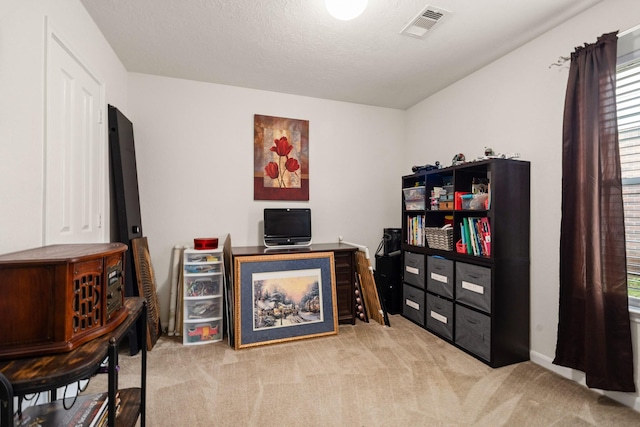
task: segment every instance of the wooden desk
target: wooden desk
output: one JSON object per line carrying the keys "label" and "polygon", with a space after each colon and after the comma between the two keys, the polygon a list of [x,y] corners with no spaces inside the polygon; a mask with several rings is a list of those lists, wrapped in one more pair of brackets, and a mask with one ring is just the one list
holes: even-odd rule
{"label": "wooden desk", "polygon": [[[140,333],[139,342],[145,342],[147,311],[145,298],[126,298],[125,303],[128,314],[126,319],[113,331],[90,341],[68,352],[38,357],[29,357],[0,361],[0,426],[13,426],[13,397],[44,391],[53,391],[53,399],[56,399],[55,389],[88,378],[97,373],[103,361],[108,357],[108,375],[109,409],[108,426],[115,426],[115,395],[118,390],[117,380],[118,348],[120,341],[128,334],[128,330],[137,322]],[[139,388],[120,390],[121,411],[117,418],[118,425],[133,426],[139,415],[141,426],[145,426],[146,378],[146,346],[141,346],[141,384]]]}
{"label": "wooden desk", "polygon": [[335,264],[336,289],[338,322],[341,324],[355,324],[356,315],[355,306],[355,254],[358,249],[356,247],[340,243],[327,244],[314,244],[304,247],[282,247],[284,248],[272,247],[268,248],[263,246],[239,247],[231,247],[232,257],[241,256],[251,256],[294,253],[333,252]]}

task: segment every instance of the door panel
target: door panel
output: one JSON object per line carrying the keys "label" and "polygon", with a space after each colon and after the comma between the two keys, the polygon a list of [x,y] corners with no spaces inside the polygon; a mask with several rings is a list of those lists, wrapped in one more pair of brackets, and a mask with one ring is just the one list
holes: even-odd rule
{"label": "door panel", "polygon": [[101,242],[105,236],[103,222],[106,151],[104,145],[104,128],[101,122],[102,85],[54,33],[49,31],[47,48],[46,113],[44,244]]}

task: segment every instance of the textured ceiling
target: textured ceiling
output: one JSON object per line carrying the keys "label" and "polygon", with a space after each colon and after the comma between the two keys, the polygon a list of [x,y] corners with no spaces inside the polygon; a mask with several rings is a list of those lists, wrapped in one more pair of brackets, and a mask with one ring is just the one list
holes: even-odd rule
{"label": "textured ceiling", "polygon": [[[406,109],[602,0],[370,0],[364,14],[351,21],[339,21],[329,15],[322,0],[81,0],[128,71],[186,79],[392,108]],[[421,39],[400,35],[400,31],[428,5],[454,12],[440,21]]]}

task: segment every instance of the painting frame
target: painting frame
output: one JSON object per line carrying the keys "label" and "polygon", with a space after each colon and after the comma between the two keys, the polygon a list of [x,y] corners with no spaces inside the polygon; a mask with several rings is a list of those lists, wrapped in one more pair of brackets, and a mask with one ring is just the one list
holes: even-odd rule
{"label": "painting frame", "polygon": [[309,201],[309,120],[287,118],[255,114],[254,119],[254,200]]}
{"label": "painting frame", "polygon": [[[335,280],[335,264],[333,252],[315,252],[313,253],[297,253],[244,256],[234,257],[234,322],[235,350],[244,348],[338,334],[338,322]],[[318,279],[319,308],[318,319],[307,320],[300,307],[300,314],[295,308],[295,304],[287,305],[297,311],[286,321],[291,324],[279,325],[265,324],[257,319],[263,319],[264,295],[262,286],[270,281],[263,278],[271,278],[287,293],[289,284],[300,279],[308,280],[313,277]],[[306,320],[299,323],[292,322],[301,316]],[[280,322],[288,317],[281,314]],[[273,312],[269,317],[273,321]]]}

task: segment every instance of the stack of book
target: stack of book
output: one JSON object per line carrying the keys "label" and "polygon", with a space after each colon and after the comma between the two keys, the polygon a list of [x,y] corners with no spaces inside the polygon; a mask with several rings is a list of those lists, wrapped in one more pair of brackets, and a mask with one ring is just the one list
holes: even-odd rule
{"label": "stack of book", "polygon": [[491,233],[489,219],[485,217],[465,217],[460,224],[461,238],[463,246],[466,247],[466,253],[476,256],[491,256]]}
{"label": "stack of book", "polygon": [[407,216],[407,244],[415,246],[425,246],[425,240],[424,229],[425,219],[424,215],[418,215],[414,216]]}

